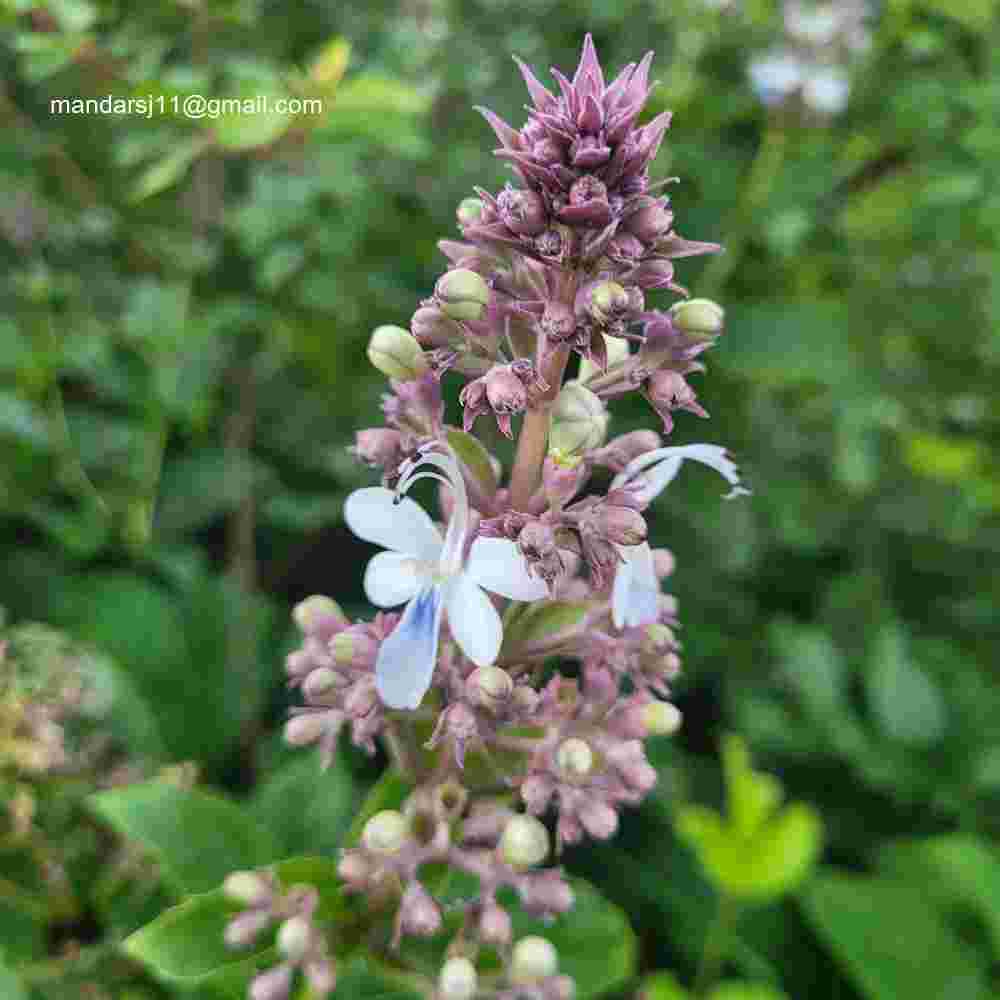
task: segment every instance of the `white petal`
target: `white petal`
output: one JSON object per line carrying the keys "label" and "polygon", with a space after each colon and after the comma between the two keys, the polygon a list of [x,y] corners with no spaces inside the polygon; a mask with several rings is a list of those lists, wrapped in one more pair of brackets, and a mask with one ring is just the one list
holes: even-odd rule
{"label": "white petal", "polygon": [[631,486],[641,502],[648,503],[662,492],[676,476],[684,459],[694,460],[712,468],[725,478],[733,487],[725,498],[749,494],[749,490],[742,487],[737,467],[723,447],[709,444],[695,444],[686,446],[668,447],[647,452],[631,462],[612,482],[612,488]]}
{"label": "white petal", "polygon": [[344,518],[351,531],[360,538],[390,550],[436,562],[442,545],[441,536],[428,514],[410,498],[404,498],[398,503],[394,503],[394,493],[382,487],[370,487],[357,490],[350,494],[344,504]]}
{"label": "white petal", "polygon": [[466,568],[466,574],[479,585],[490,591],[511,599],[521,601],[531,601],[543,599],[549,596],[548,587],[542,579],[529,576],[524,558],[514,542],[503,538],[476,538],[471,548]]}
{"label": "white petal", "polygon": [[376,689],[383,703],[393,709],[414,709],[418,707],[431,682],[436,661],[443,603],[440,586],[423,590],[408,604],[399,623],[381,645],[376,662]]}
{"label": "white petal", "polygon": [[652,551],[647,542],[636,546],[617,546],[623,561],[618,567],[612,591],[612,617],[615,628],[634,627],[654,622],[658,618],[660,589],[655,570]]}
{"label": "white petal", "polygon": [[502,640],[502,624],[499,614],[483,590],[465,574],[459,574],[448,584],[446,598],[449,628],[464,654],[478,666],[487,666],[496,659]]}
{"label": "white petal", "polygon": [[428,582],[424,564],[410,556],[388,550],[376,554],[369,562],[366,569],[363,583],[365,592],[369,600],[378,607],[385,608],[393,607],[408,601]]}

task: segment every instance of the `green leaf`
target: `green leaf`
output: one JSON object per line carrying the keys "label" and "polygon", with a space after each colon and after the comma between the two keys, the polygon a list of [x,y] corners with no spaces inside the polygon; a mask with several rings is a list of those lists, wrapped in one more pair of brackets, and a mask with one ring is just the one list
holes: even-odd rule
{"label": "green leaf", "polygon": [[688,1000],[692,996],[679,982],[672,972],[658,972],[644,978],[639,989],[637,1000]]}
{"label": "green leaf", "polygon": [[788,1000],[784,993],[766,985],[740,982],[725,982],[717,985],[708,996],[708,1000]]}
{"label": "green leaf", "polygon": [[[256,972],[273,964],[277,958],[268,934],[263,936],[257,948],[245,951],[232,951],[224,944],[224,931],[229,919],[242,908],[229,900],[218,890],[195,896],[169,910],[125,940],[124,949],[131,956],[151,969],[160,979],[183,988],[206,987],[234,1000],[244,1000],[248,981]],[[344,914],[344,906],[334,861],[323,858],[301,857],[280,862],[273,868],[283,888],[296,884],[307,884],[317,887],[321,896],[316,918],[321,922],[336,921]]]}
{"label": "green leaf", "polygon": [[986,1000],[988,993],[983,972],[984,962],[956,936],[929,903],[925,890],[878,879],[849,876],[830,870],[815,879],[800,897],[806,917],[862,993],[868,1000],[898,1000],[905,997],[946,997],[950,1000]]}
{"label": "green leaf", "polygon": [[994,13],[994,5],[993,0],[964,0],[959,4],[951,3],[946,0],[922,0],[922,5],[935,12],[960,23],[970,32],[979,33],[986,32],[991,25]]}
{"label": "green leaf", "polygon": [[729,817],[727,823],[719,813],[702,806],[688,805],[678,810],[676,820],[677,833],[695,850],[707,874],[720,892],[740,898],[763,901],[777,898],[795,888],[810,872],[818,857],[822,843],[822,825],[819,815],[809,806],[798,802],[779,810],[782,795],[781,786],[772,776],[753,771],[745,744],[734,735],[724,740],[723,755]]}
{"label": "green leaf", "polygon": [[324,772],[318,753],[303,752],[259,785],[249,805],[251,813],[278,837],[286,854],[309,850],[334,853],[341,844],[355,814],[357,803],[357,794],[349,772],[337,759]]}
{"label": "green leaf", "polygon": [[505,624],[504,645],[511,647],[515,644],[536,644],[543,648],[553,648],[573,635],[579,628],[586,617],[590,605],[584,602],[552,601],[541,601],[525,606],[518,612],[515,605],[515,616]]}
{"label": "green leaf", "polygon": [[173,186],[183,179],[191,165],[208,144],[204,137],[197,136],[181,144],[149,167],[140,175],[130,191],[129,200],[137,203],[162,192]]}
{"label": "green leaf", "polygon": [[186,790],[162,781],[152,781],[94,795],[88,800],[96,812],[124,836],[140,841],[158,857],[169,879],[181,893],[204,892],[220,884],[228,873],[234,870],[258,867],[274,860],[279,852],[274,838],[237,804],[200,790]]}
{"label": "green leaf", "polygon": [[763,302],[741,313],[739,337],[724,339],[715,352],[721,365],[749,381],[769,383],[776,386],[803,382],[837,386],[854,377],[854,363],[848,341],[849,326],[846,308],[841,302],[832,299],[810,302]]}
{"label": "green leaf", "polygon": [[421,1000],[424,994],[408,983],[406,978],[381,965],[376,960],[359,957],[351,961],[343,971],[338,969],[337,986],[332,1000]]}
{"label": "green leaf", "polygon": [[339,115],[343,113],[380,114],[390,113],[403,114],[421,114],[431,105],[429,96],[421,93],[404,83],[387,77],[373,74],[360,74],[339,85],[333,110]]}
{"label": "green leaf", "polygon": [[6,1000],[29,1000],[29,994],[19,978],[0,960],[0,995]]}
{"label": "green leaf", "polygon": [[448,442],[462,463],[486,495],[492,496],[497,490],[497,479],[490,461],[489,453],[480,441],[472,435],[456,428],[448,428],[447,433]]}
{"label": "green leaf", "polygon": [[219,99],[220,114],[216,117],[205,118],[205,122],[222,148],[233,151],[244,151],[269,144],[277,140],[288,130],[294,118],[293,114],[277,111],[278,102],[288,97],[276,87],[270,87],[261,81],[249,82],[236,92]]}
{"label": "green leaf", "polygon": [[905,635],[899,625],[887,625],[879,633],[872,653],[873,663],[866,678],[868,695],[873,710],[883,731],[892,740],[916,746],[927,746],[938,742],[943,737],[946,725],[945,707],[941,694],[921,668],[909,658],[905,645]]}
{"label": "green leaf", "polygon": [[1000,858],[985,840],[965,834],[952,834],[920,840],[900,841],[887,844],[879,853],[879,870],[919,888],[938,904],[947,909],[974,913],[988,930],[994,957],[1000,958]]}

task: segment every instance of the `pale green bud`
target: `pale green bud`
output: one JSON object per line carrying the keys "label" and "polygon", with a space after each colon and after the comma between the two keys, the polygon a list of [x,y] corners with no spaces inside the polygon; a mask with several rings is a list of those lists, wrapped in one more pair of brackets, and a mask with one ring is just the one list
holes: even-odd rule
{"label": "pale green bud", "polygon": [[346,621],[344,614],[338,604],[331,598],[321,595],[313,595],[296,604],[292,613],[293,619],[301,631],[308,633],[315,631],[325,623],[330,622],[336,623]]}
{"label": "pale green bud", "polygon": [[477,668],[466,680],[466,689],[471,699],[477,704],[490,711],[496,711],[503,707],[512,694],[513,688],[513,681],[508,673],[499,667],[491,666]]}
{"label": "pale green bud", "polygon": [[462,200],[459,204],[456,213],[459,224],[464,227],[465,226],[472,225],[479,221],[482,215],[484,206],[483,202],[479,198],[469,197]]}
{"label": "pale green bud", "polygon": [[294,962],[301,960],[308,950],[311,936],[311,926],[305,917],[298,915],[285,920],[281,925],[277,937],[277,945],[280,952],[287,958]]}
{"label": "pale green bud", "polygon": [[549,448],[565,456],[574,455],[599,447],[605,441],[609,416],[602,401],[579,381],[570,381],[563,386],[554,404],[552,412],[552,423],[549,440]]}
{"label": "pale green bud", "polygon": [[588,776],[594,768],[594,755],[588,743],[581,739],[574,737],[566,740],[559,746],[556,757],[558,766],[567,776],[578,778]]}
{"label": "pale green bud", "polygon": [[548,978],[555,975],[558,969],[558,954],[551,942],[544,938],[536,936],[529,936],[519,940],[513,947],[509,974],[512,982],[519,984],[525,984]]}
{"label": "pale green bud", "polygon": [[660,736],[672,735],[678,731],[682,722],[682,714],[673,704],[662,701],[653,701],[644,706],[642,710],[642,721],[649,734]]}
{"label": "pale green bud", "polygon": [[694,339],[703,340],[711,340],[721,334],[724,324],[724,309],[712,300],[701,298],[696,298],[675,303],[669,310],[674,326]]}
{"label": "pale green bud", "polygon": [[258,873],[251,871],[236,871],[227,876],[223,884],[223,892],[231,900],[251,907],[265,904],[271,897],[271,891],[267,881]]}
{"label": "pale green bud", "polygon": [[398,326],[384,325],[375,329],[369,342],[367,353],[369,359],[375,368],[390,378],[405,381],[416,379],[427,371],[428,367],[420,344],[410,332]]}
{"label": "pale green bud", "polygon": [[490,293],[489,288],[482,276],[470,269],[458,268],[447,272],[438,280],[435,290],[435,294],[444,312],[453,319],[464,321],[474,321],[482,318],[489,300]]}
{"label": "pale green bud", "polygon": [[457,956],[447,960],[441,970],[438,981],[438,992],[441,1000],[472,1000],[478,988],[478,977],[475,967],[468,958]]}
{"label": "pale green bud", "polygon": [[525,869],[539,864],[545,860],[549,853],[550,843],[548,830],[539,820],[530,815],[518,814],[511,818],[504,829],[499,845],[502,859],[514,868]]}
{"label": "pale green bud", "polygon": [[397,853],[409,837],[409,823],[402,813],[394,810],[384,810],[371,817],[365,825],[362,833],[361,842],[364,847],[375,853],[387,855]]}

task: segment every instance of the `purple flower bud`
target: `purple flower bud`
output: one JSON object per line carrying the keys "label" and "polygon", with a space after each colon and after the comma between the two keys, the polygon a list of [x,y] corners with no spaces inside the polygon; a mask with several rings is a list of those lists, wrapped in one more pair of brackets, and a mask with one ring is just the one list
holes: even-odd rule
{"label": "purple flower bud", "polygon": [[532,148],[532,155],[535,160],[544,165],[555,165],[562,164],[564,160],[564,148],[560,143],[550,137],[546,136],[535,142]]}
{"label": "purple flower bud", "polygon": [[464,345],[464,336],[460,323],[446,315],[440,306],[431,304],[422,306],[415,311],[410,324],[413,335],[424,348],[437,348]]}
{"label": "purple flower bud", "polygon": [[318,1000],[322,1000],[332,992],[336,985],[336,975],[334,963],[328,959],[323,958],[313,960],[306,963],[303,968],[307,980],[313,994]]}
{"label": "purple flower bud", "polygon": [[384,468],[397,466],[403,455],[402,437],[399,431],[388,428],[370,428],[356,432],[356,442],[352,450],[355,455],[369,466]]}
{"label": "purple flower bud", "polygon": [[631,280],[647,291],[672,286],[675,271],[673,263],[666,259],[653,259],[642,262],[630,275]]}
{"label": "purple flower bud", "polygon": [[293,970],[291,966],[283,964],[258,975],[251,981],[249,993],[250,1000],[287,1000],[291,987]]}
{"label": "purple flower bud", "polygon": [[[300,602],[293,608],[292,615],[297,626],[306,634],[315,636],[322,641],[328,641],[336,631],[349,623],[337,603],[327,596],[313,595]],[[365,432],[359,432],[359,436]]]}
{"label": "purple flower bud", "polygon": [[404,934],[420,936],[432,936],[441,928],[442,918],[439,907],[420,883],[414,881],[407,888],[402,897],[399,914],[400,926]]}
{"label": "purple flower bud", "polygon": [[536,191],[515,189],[508,186],[497,198],[497,204],[502,221],[510,230],[519,235],[536,236],[545,231],[547,224],[547,214],[543,198]]}
{"label": "purple flower bud", "polygon": [[521,379],[507,366],[496,366],[484,377],[486,396],[490,406],[496,415],[498,424],[501,430],[508,438],[512,437],[510,418],[512,414],[523,412],[527,404],[527,390]]}
{"label": "purple flower bud", "polygon": [[518,537],[518,547],[525,559],[529,573],[538,576],[550,584],[563,570],[564,566],[555,542],[555,535],[551,525],[541,521],[533,521],[524,526]]}
{"label": "purple flower bud", "polygon": [[[586,463],[577,458],[571,457],[564,458],[550,453],[543,464],[542,479],[544,492],[552,506],[561,506],[568,502],[581,488],[589,473]],[[526,551],[522,545],[522,552]]]}
{"label": "purple flower bud", "polygon": [[495,845],[514,812],[509,809],[492,805],[485,805],[477,808],[464,820],[462,827],[462,843],[490,846]]}
{"label": "purple flower bud", "polygon": [[537,237],[534,244],[539,253],[548,257],[558,257],[563,253],[564,241],[562,235],[557,229],[548,229]]}
{"label": "purple flower bud", "polygon": [[520,787],[520,794],[529,811],[534,814],[543,813],[547,808],[555,789],[555,785],[551,778],[540,775],[533,775],[524,780]]}
{"label": "purple flower bud", "polygon": [[673,554],[669,549],[653,549],[654,571],[657,577],[662,580],[669,576],[673,573],[676,566],[676,560]]}
{"label": "purple flower bud", "polygon": [[610,240],[607,247],[607,255],[615,260],[629,262],[637,260],[645,253],[645,247],[637,237],[627,232],[618,232]]}
{"label": "purple flower bud", "polygon": [[366,676],[355,682],[348,691],[343,702],[343,706],[348,715],[354,718],[359,718],[368,714],[380,702],[376,691],[374,677]]}
{"label": "purple flower bud", "polygon": [[290,718],[284,727],[284,737],[291,745],[304,746],[319,741],[330,732],[339,728],[343,718],[342,714],[333,710],[327,711],[308,711]]}
{"label": "purple flower bud", "polygon": [[354,889],[362,889],[372,874],[372,865],[360,850],[349,850],[344,853],[338,864],[337,871],[340,878]]}
{"label": "purple flower bud", "polygon": [[494,902],[489,902],[483,906],[478,925],[478,932],[481,941],[485,944],[504,949],[510,942],[512,934],[512,926],[511,919],[507,911]]}
{"label": "purple flower bud", "polygon": [[633,234],[644,244],[651,245],[670,231],[673,221],[673,212],[668,208],[665,199],[650,199],[647,204],[628,216],[624,223],[625,229]]}
{"label": "purple flower bud", "polygon": [[580,809],[578,814],[580,821],[589,835],[597,839],[607,839],[614,834],[618,826],[618,817],[616,811],[605,802],[598,799],[590,799]]}
{"label": "purple flower bud", "polygon": [[571,888],[558,872],[551,869],[525,878],[517,885],[523,907],[534,915],[547,915],[565,913],[573,907],[574,896]]}
{"label": "purple flower bud", "polygon": [[574,167],[585,170],[595,169],[607,163],[612,154],[612,150],[600,137],[593,135],[583,135],[574,140],[570,148],[570,159]]}
{"label": "purple flower bud", "polygon": [[662,440],[659,434],[650,430],[637,430],[614,438],[601,448],[590,454],[593,461],[608,468],[617,473],[622,471],[631,461],[645,453],[661,447]]}
{"label": "purple flower bud", "polygon": [[607,189],[603,182],[592,175],[586,174],[576,180],[570,189],[568,205],[559,212],[560,218],[567,223],[586,226],[592,228],[602,228],[611,222],[612,214],[607,198]]}
{"label": "purple flower bud", "polygon": [[604,503],[599,506],[598,529],[604,537],[618,545],[633,546],[645,541],[647,533],[645,521],[639,512],[627,507]]}
{"label": "purple flower bud", "polygon": [[546,1000],[572,1000],[575,995],[575,984],[571,977],[565,975],[561,975],[550,978],[545,985]]}
{"label": "purple flower bud", "polygon": [[225,928],[224,937],[225,943],[231,948],[243,948],[252,945],[260,934],[272,921],[273,917],[269,909],[255,909],[242,912],[232,919]]}

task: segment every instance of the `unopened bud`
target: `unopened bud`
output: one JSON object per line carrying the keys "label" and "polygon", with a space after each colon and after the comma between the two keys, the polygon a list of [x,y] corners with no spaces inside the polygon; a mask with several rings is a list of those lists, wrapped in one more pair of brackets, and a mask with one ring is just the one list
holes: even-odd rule
{"label": "unopened bud", "polygon": [[595,285],[591,291],[588,311],[592,319],[599,325],[603,325],[627,312],[630,305],[630,298],[625,289],[618,282],[604,281]]}
{"label": "unopened bud", "polygon": [[305,955],[309,948],[312,935],[312,928],[309,921],[303,916],[297,915],[286,920],[282,923],[277,936],[277,945],[280,952],[287,958],[293,962],[299,962]]}
{"label": "unopened bud", "polygon": [[411,331],[424,348],[435,348],[464,345],[464,336],[460,325],[446,314],[440,306],[433,304],[419,307],[411,319]]}
{"label": "unopened bud", "polygon": [[340,878],[346,883],[360,884],[366,881],[371,873],[371,866],[368,859],[361,853],[357,851],[346,851],[338,863],[337,871]]}
{"label": "unopened bud", "polygon": [[545,231],[548,219],[544,199],[536,191],[515,189],[509,187],[500,193],[497,203],[502,221],[511,230],[519,235],[536,236]]}
{"label": "unopened bud", "polygon": [[329,668],[323,667],[310,672],[303,684],[303,693],[307,701],[314,702],[333,692],[337,688],[347,684],[346,678]]}
{"label": "unopened bud", "polygon": [[664,655],[676,645],[676,638],[673,630],[663,624],[655,622],[645,626],[644,633],[641,643],[641,651],[645,656],[654,658]]}
{"label": "unopened bud", "polygon": [[479,198],[469,197],[462,200],[457,207],[456,214],[459,225],[463,227],[475,224],[479,221],[483,213],[484,204]]}
{"label": "unopened bud", "polygon": [[356,432],[355,444],[350,450],[364,463],[373,467],[383,467],[397,463],[402,455],[402,436],[399,431],[389,428],[369,428]]}
{"label": "unopened bud", "polygon": [[249,907],[262,906],[270,900],[272,893],[271,888],[266,879],[258,873],[251,871],[236,871],[227,876],[223,884],[223,891],[227,898],[235,902],[241,903]]}
{"label": "unopened bud", "polygon": [[445,313],[453,319],[461,321],[475,321],[481,319],[489,302],[490,292],[485,280],[476,272],[463,268],[458,268],[447,272],[439,279],[435,288],[435,294]]}
{"label": "unopened bud", "polygon": [[513,691],[513,682],[509,674],[501,668],[493,666],[479,667],[466,679],[466,689],[471,701],[492,712],[499,711],[507,702]]}
{"label": "unopened bud", "polygon": [[[563,504],[569,501],[580,489],[589,472],[588,468],[579,455],[567,455],[551,449],[544,462],[542,472],[542,483],[545,494],[551,504]],[[551,536],[551,527],[548,532]]]}
{"label": "unopened bud", "polygon": [[496,413],[515,413],[523,411],[527,403],[527,390],[523,381],[507,366],[495,366],[486,375],[484,381],[487,401]]}
{"label": "unopened bud", "polygon": [[374,853],[387,855],[396,853],[402,848],[409,836],[409,825],[402,813],[394,810],[384,810],[377,813],[368,820],[363,830],[361,840],[362,845]]}
{"label": "unopened bud", "polygon": [[400,924],[404,933],[419,936],[431,936],[440,929],[442,921],[440,909],[426,890],[418,883],[412,883],[405,891],[400,904]]}
{"label": "unopened bud", "polygon": [[229,922],[224,931],[224,941],[230,948],[241,948],[251,946],[264,928],[271,923],[272,916],[269,910],[254,909],[240,913]]}
{"label": "unopened bud", "polygon": [[539,820],[532,816],[520,814],[512,817],[505,828],[499,844],[502,859],[513,868],[524,869],[540,864],[548,857],[550,842],[548,830]]}
{"label": "unopened bud", "polygon": [[435,813],[446,821],[450,821],[459,818],[463,812],[468,800],[468,793],[464,786],[453,780],[449,780],[436,787],[433,796],[433,804]]}
{"label": "unopened bud", "polygon": [[574,982],[571,977],[563,975],[555,977],[547,985],[547,994],[548,1000],[573,1000],[576,991]]}
{"label": "unopened bud", "polygon": [[566,740],[559,746],[556,757],[558,766],[569,778],[580,778],[589,775],[593,769],[594,763],[594,755],[588,743],[581,739],[573,737]]}
{"label": "unopened bud", "polygon": [[260,974],[255,977],[251,983],[249,993],[250,1000],[287,1000],[291,987],[293,970],[291,966],[283,964]]}
{"label": "unopened bud", "polygon": [[300,630],[307,634],[322,631],[326,628],[346,623],[346,619],[339,605],[331,598],[321,595],[313,595],[298,603],[294,608],[292,612],[293,619]]}
{"label": "unopened bud", "polygon": [[332,992],[336,985],[335,968],[333,962],[328,959],[321,958],[306,963],[303,970],[313,995],[318,1000],[322,1000]]}
{"label": "unopened bud", "polygon": [[618,826],[618,816],[615,810],[604,801],[596,799],[585,803],[579,810],[578,814],[581,823],[588,834],[596,839],[607,839],[614,834]]}
{"label": "unopened bud", "polygon": [[584,451],[599,447],[604,441],[609,417],[602,401],[579,381],[570,381],[563,386],[554,404],[552,412],[552,424],[549,441],[550,447],[565,455],[577,455]]}
{"label": "unopened bud", "polygon": [[599,529],[603,536],[618,545],[635,546],[646,540],[647,530],[644,518],[639,512],[628,507],[611,504],[602,504],[600,508],[599,521]]}
{"label": "unopened bud", "polygon": [[701,298],[696,298],[675,303],[669,311],[675,327],[695,340],[710,340],[722,333],[724,325],[724,309],[712,300]]}
{"label": "unopened bud", "polygon": [[370,339],[367,354],[373,366],[385,375],[396,380],[405,381],[416,379],[429,369],[420,344],[410,332],[398,326],[386,325],[376,328]]}
{"label": "unopened bud", "polygon": [[624,223],[625,229],[632,233],[641,241],[646,244],[653,244],[661,237],[669,232],[673,223],[673,214],[663,201],[654,200],[629,216]]}
{"label": "unopened bud", "polygon": [[672,552],[667,549],[653,549],[654,573],[661,580],[669,576],[673,573],[676,566],[676,561]]}
{"label": "unopened bud", "polygon": [[478,978],[475,967],[468,958],[457,956],[447,960],[441,970],[438,981],[438,991],[440,1000],[472,1000],[476,993],[478,986]]}
{"label": "unopened bud", "polygon": [[676,734],[682,723],[682,714],[672,703],[657,700],[649,703],[642,708],[642,719],[645,726],[650,735],[666,736]]}
{"label": "unopened bud", "polygon": [[488,903],[483,908],[480,918],[478,928],[480,940],[485,944],[501,947],[505,947],[510,942],[512,931],[511,919],[506,910],[495,903]]}
{"label": "unopened bud", "polygon": [[526,984],[555,975],[558,969],[558,954],[551,942],[538,936],[528,936],[518,941],[512,950],[509,977],[513,983]]}
{"label": "unopened bud", "polygon": [[324,735],[331,721],[329,713],[318,711],[306,713],[292,717],[285,723],[284,734],[285,740],[289,743],[296,746],[304,746],[317,741]]}

